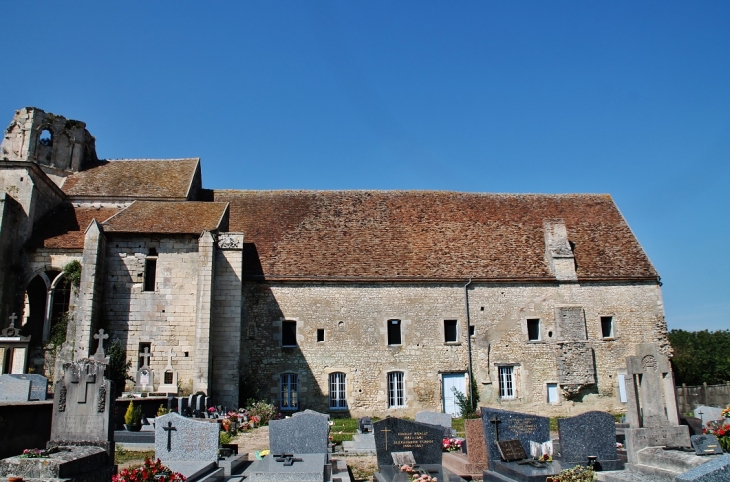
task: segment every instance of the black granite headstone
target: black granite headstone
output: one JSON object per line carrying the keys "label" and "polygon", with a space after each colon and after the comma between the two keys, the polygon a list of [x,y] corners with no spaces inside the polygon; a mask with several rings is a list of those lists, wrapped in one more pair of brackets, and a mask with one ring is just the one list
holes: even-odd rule
{"label": "black granite headstone", "polygon": [[387,466],[393,464],[391,453],[410,451],[418,464],[442,464],[442,429],[428,425],[392,417],[374,423],[374,434],[378,466]]}
{"label": "black granite headstone", "polygon": [[485,407],[481,407],[481,413],[490,470],[493,470],[495,461],[500,461],[500,454],[496,442],[500,440],[519,440],[525,452],[529,454],[529,441],[542,442],[550,440],[549,419],[545,417]]}
{"label": "black granite headstone", "polygon": [[577,416],[558,420],[560,440],[560,451],[561,459],[570,464],[587,464],[589,456],[596,456],[598,462],[603,466],[608,465],[604,462],[618,460],[616,440],[615,418],[606,412],[590,411]]}
{"label": "black granite headstone", "polygon": [[25,380],[30,380],[31,384],[29,400],[36,401],[34,400],[45,401],[47,396],[48,378],[39,374],[11,374],[12,377]]}
{"label": "black granite headstone", "polygon": [[692,445],[697,455],[707,455],[722,454],[723,451],[716,436],[712,434],[706,434],[702,435],[695,435],[691,436]]}

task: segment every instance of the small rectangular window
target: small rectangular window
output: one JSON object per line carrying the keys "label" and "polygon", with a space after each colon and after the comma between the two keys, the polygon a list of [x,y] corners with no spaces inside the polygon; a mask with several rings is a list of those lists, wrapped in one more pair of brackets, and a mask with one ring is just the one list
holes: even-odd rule
{"label": "small rectangular window", "polygon": [[513,375],[514,375],[513,366],[500,366],[498,371],[499,375],[499,384],[500,398],[507,399],[511,399],[515,398],[514,388],[514,384]]}
{"label": "small rectangular window", "polygon": [[329,393],[329,407],[333,410],[341,410],[347,408],[346,393],[346,373],[336,372],[329,375],[329,384],[330,388]]}
{"label": "small rectangular window", "polygon": [[401,336],[401,320],[392,319],[387,322],[388,327],[387,331],[388,339],[388,345],[399,345],[402,343]]}
{"label": "small rectangular window", "polygon": [[547,402],[551,404],[555,404],[559,402],[559,398],[558,385],[557,383],[547,383]]}
{"label": "small rectangular window", "polygon": [[445,342],[448,343],[457,342],[457,320],[444,320],[444,330]]}
{"label": "small rectangular window", "polygon": [[324,342],[325,340],[325,330],[323,329],[317,329],[317,342]]}
{"label": "small rectangular window", "polygon": [[469,328],[469,336],[471,337],[475,336],[475,327],[474,325],[470,325]]}
{"label": "small rectangular window", "polygon": [[391,408],[401,407],[405,406],[404,377],[404,372],[390,372],[388,375],[388,407]]}
{"label": "small rectangular window", "polygon": [[147,257],[145,260],[144,287],[144,291],[155,291],[156,271],[157,257]]}
{"label": "small rectangular window", "polygon": [[527,321],[528,341],[540,341],[540,319],[528,319]]}
{"label": "small rectangular window", "polygon": [[613,338],[613,320],[611,316],[601,316],[601,320],[602,338]]}
{"label": "small rectangular window", "polygon": [[280,410],[296,410],[298,407],[298,374],[286,373],[288,374],[282,374],[280,378]]}
{"label": "small rectangular window", "polygon": [[282,346],[286,347],[289,346],[297,346],[296,333],[296,321],[284,321],[282,324]]}

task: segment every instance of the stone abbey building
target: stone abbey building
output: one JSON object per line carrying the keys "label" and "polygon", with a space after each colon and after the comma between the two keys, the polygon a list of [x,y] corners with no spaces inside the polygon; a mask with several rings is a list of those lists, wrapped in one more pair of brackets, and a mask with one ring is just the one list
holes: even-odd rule
{"label": "stone abbey building", "polygon": [[[86,124],[27,107],[16,112],[0,145],[0,318],[6,327],[14,312],[23,335],[31,336],[28,369],[53,375],[55,367],[45,348],[56,324],[70,319],[60,358],[81,358],[97,348],[92,335],[102,328],[123,344],[136,369],[139,354],[149,348],[156,387],[171,354],[181,392],[204,391],[218,403],[234,406],[255,391],[285,411],[309,409],[363,415],[411,416],[421,410],[454,410],[453,388],[465,392],[472,376],[484,405],[552,414],[589,409],[620,409],[625,361],[640,343],[654,343],[669,352],[659,276],[609,195],[559,195],[392,191],[264,191],[204,189],[200,159],[100,161]],[[76,259],[82,266],[79,288],[65,282],[63,268]],[[13,363],[4,355],[3,372]]]}

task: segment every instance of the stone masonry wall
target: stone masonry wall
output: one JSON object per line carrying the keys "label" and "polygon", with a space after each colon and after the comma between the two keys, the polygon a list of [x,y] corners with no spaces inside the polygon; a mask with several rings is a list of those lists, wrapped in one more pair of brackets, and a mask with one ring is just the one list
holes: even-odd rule
{"label": "stone masonry wall", "polygon": [[[280,373],[293,372],[299,375],[301,408],[327,410],[327,374],[337,371],[346,372],[348,406],[352,415],[413,415],[420,410],[442,410],[440,372],[467,372],[467,351],[463,285],[431,284],[387,284],[263,283],[245,282],[244,286],[243,373],[250,372],[254,382],[273,402],[278,403],[278,382]],[[628,284],[473,284],[469,291],[471,324],[476,328],[473,343],[474,372],[481,393],[481,404],[541,413],[564,414],[596,409],[622,410],[623,406],[618,399],[617,374],[625,369],[625,357],[633,354],[637,343],[658,343],[664,351],[668,350],[661,292],[657,283]],[[559,383],[558,362],[560,353],[556,323],[556,307],[581,305],[585,315],[587,339],[583,343],[594,352],[596,383],[569,401],[563,395],[557,404],[547,404],[547,383]],[[387,372],[404,371],[406,383],[406,407],[397,409],[387,409]],[[516,399],[499,399],[498,365],[515,366]],[[296,321],[298,347],[281,348],[281,323],[284,319]],[[387,345],[386,323],[388,319],[402,319],[403,345],[395,347]],[[445,344],[443,330],[444,320],[458,319],[458,344]],[[614,338],[602,338],[600,316],[613,316]],[[540,319],[540,341],[528,341],[527,319]],[[317,342],[317,329],[325,329],[325,342]]]}
{"label": "stone masonry wall", "polygon": [[[173,351],[173,368],[178,371],[180,384],[184,388],[191,389],[195,366],[195,302],[198,248],[197,236],[180,236],[163,238],[111,236],[107,242],[106,257],[105,300],[103,314],[107,321],[112,338],[121,339],[132,362],[132,376],[139,364],[139,343],[150,343],[153,356],[149,363],[155,374],[155,385],[158,385],[167,362],[166,353],[170,347]],[[155,291],[143,291],[144,281],[145,259],[151,247],[158,252]]]}

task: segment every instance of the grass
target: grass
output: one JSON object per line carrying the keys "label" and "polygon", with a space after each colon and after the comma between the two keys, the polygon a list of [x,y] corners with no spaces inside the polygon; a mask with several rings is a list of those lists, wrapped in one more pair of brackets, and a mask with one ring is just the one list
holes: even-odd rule
{"label": "grass", "polygon": [[154,459],[155,455],[154,450],[146,451],[134,451],[116,448],[115,453],[115,464],[122,464],[133,461],[139,461],[139,465],[143,465],[145,458]]}
{"label": "grass", "polygon": [[[344,441],[350,441],[353,439],[353,435],[357,433],[358,425],[358,418],[332,418],[333,425],[331,426],[330,433],[334,442],[341,443]],[[454,418],[452,422],[452,426],[456,431],[458,437],[465,437],[464,418]],[[380,420],[376,417],[373,417],[373,421]]]}

